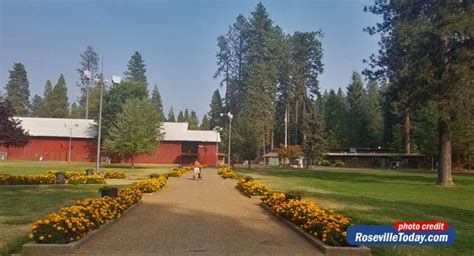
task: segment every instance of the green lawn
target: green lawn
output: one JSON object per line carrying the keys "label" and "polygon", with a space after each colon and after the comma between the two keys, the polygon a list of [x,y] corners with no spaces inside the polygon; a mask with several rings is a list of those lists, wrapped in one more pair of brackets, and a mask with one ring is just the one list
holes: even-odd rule
{"label": "green lawn", "polygon": [[[69,205],[73,200],[99,196],[98,189],[104,185],[39,185],[37,186],[0,186],[0,255],[7,255],[13,252],[20,250],[22,244],[28,241],[27,237],[31,229],[31,225],[37,218],[44,217],[48,214],[53,212],[64,206]],[[96,167],[94,163],[81,163],[22,161],[0,161],[0,174],[30,175],[35,174],[40,174],[48,170],[83,170]],[[115,170],[125,170],[128,179],[140,179],[145,178],[152,173],[163,173],[175,167],[175,165],[138,165],[133,169],[128,165],[103,165],[100,171]]]}
{"label": "green lawn", "polygon": [[454,244],[450,246],[376,246],[370,247],[375,255],[474,255],[474,174],[454,174],[455,187],[447,189],[435,186],[436,178],[436,173],[425,171],[397,171],[366,169],[332,168],[321,168],[309,170],[301,169],[287,169],[260,167],[249,170],[244,168],[237,168],[238,172],[243,175],[251,175],[258,182],[262,182],[274,190],[280,191],[297,190],[305,191],[306,196],[320,204],[323,208],[334,209],[352,218],[354,223],[363,224],[391,224],[396,221],[426,221],[433,220],[446,221],[455,228],[456,236]]}
{"label": "green lawn", "polygon": [[70,204],[73,199],[81,199],[89,197],[98,197],[98,189],[103,185],[60,185],[56,186],[52,185],[24,186],[21,185],[13,186],[0,186],[0,255],[7,255],[20,249],[22,244],[27,241],[27,237],[31,229],[31,224],[37,219],[55,211],[62,207]]}
{"label": "green lawn", "polygon": [[[0,174],[8,174],[25,175],[40,174],[48,170],[59,170],[63,171],[68,170],[85,170],[88,168],[95,168],[95,163],[81,162],[73,162],[69,163],[65,162],[47,161],[31,161],[10,160],[6,161],[0,161]],[[178,165],[167,165],[145,164],[136,164],[135,168],[131,168],[131,165],[121,164],[110,164],[112,165],[103,164],[101,167],[101,172],[104,172],[108,170],[125,170],[128,179],[141,179],[147,177],[152,173],[162,173],[177,166]]]}

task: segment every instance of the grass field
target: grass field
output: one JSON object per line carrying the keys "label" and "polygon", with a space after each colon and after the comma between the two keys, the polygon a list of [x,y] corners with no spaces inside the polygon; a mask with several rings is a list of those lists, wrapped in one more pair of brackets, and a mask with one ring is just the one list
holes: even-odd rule
{"label": "grass field", "polygon": [[[84,171],[88,168],[95,168],[95,163],[87,163],[75,162],[69,163],[65,162],[45,161],[41,162],[37,161],[24,161],[11,160],[7,161],[0,161],[0,174],[30,175],[43,173],[48,170],[56,170],[60,171],[71,170],[82,170]],[[177,166],[175,165],[167,165],[145,164],[136,164],[134,169],[129,166],[131,165],[121,164],[115,164],[109,165],[103,164],[101,167],[101,172],[104,172],[108,170],[125,170],[128,179],[141,179],[147,177],[152,173],[162,173]]]}
{"label": "grass field", "polygon": [[236,170],[243,175],[251,175],[258,182],[262,182],[274,190],[280,191],[299,190],[305,191],[305,195],[315,201],[324,208],[333,209],[352,218],[355,224],[392,224],[396,221],[430,221],[446,221],[455,228],[456,238],[454,244],[450,246],[376,246],[370,247],[375,255],[474,255],[474,174],[454,174],[455,187],[447,189],[435,186],[436,176],[435,172],[419,171],[398,171],[363,169],[333,168],[325,168],[309,170],[301,169],[287,169],[260,167],[249,170],[242,167]]}
{"label": "grass field", "polygon": [[[7,255],[20,249],[22,244],[28,240],[27,237],[31,229],[31,224],[37,219],[55,211],[62,207],[70,204],[72,200],[80,199],[99,196],[98,189],[104,185],[64,185],[60,186],[48,185],[41,185],[37,186],[0,186],[0,255]],[[94,163],[40,162],[36,161],[0,161],[0,174],[30,175],[35,174],[40,174],[48,170],[83,170],[96,167]],[[132,170],[129,165],[104,165],[100,171],[115,170],[119,169],[125,171],[128,179],[141,179],[147,177],[152,173],[163,173],[175,167],[175,165],[138,165]]]}

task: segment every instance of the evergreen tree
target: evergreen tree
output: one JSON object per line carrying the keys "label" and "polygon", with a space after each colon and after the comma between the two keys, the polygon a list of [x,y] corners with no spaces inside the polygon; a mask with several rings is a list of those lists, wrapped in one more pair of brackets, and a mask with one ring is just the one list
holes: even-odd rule
{"label": "evergreen tree", "polygon": [[168,122],[176,122],[175,116],[174,113],[173,107],[170,107],[170,109],[168,113],[167,123]]}
{"label": "evergreen tree", "polygon": [[348,123],[348,112],[349,110],[347,104],[346,99],[341,89],[339,88],[337,93],[331,89],[327,95],[323,98],[324,106],[323,105],[324,120],[326,125],[327,143],[330,148],[338,148],[347,146],[348,132],[349,128]]}
{"label": "evergreen tree", "polygon": [[189,110],[186,108],[184,112],[184,122],[188,122],[190,121],[190,117]]}
{"label": "evergreen tree", "polygon": [[225,101],[225,111],[238,115],[242,109],[245,98],[244,67],[246,59],[248,44],[248,34],[249,24],[246,18],[241,13],[229,28],[227,34],[218,37],[218,45],[219,51],[217,54],[217,61],[218,69],[213,78],[222,77],[220,85],[226,87]]}
{"label": "evergreen tree", "polygon": [[305,130],[306,138],[303,145],[303,151],[307,159],[306,169],[311,164],[317,163],[319,161],[323,159],[324,155],[327,151],[327,146],[325,130],[325,126],[324,119],[322,111],[322,102],[320,99],[308,107],[308,122],[306,123]]}
{"label": "evergreen tree", "polygon": [[367,96],[366,91],[364,87],[363,81],[359,73],[354,71],[352,75],[351,81],[347,88],[347,100],[350,107],[349,118],[349,123],[351,124],[351,128],[348,135],[348,143],[350,147],[366,147],[368,143],[368,123]]}
{"label": "evergreen tree", "polygon": [[[80,66],[77,70],[79,77],[79,82],[77,82],[77,85],[80,89],[81,94],[79,98],[79,102],[80,108],[83,113],[82,116],[86,118],[90,118],[91,110],[91,101],[99,101],[99,95],[95,94],[91,94],[91,90],[97,87],[94,80],[99,78],[99,55],[91,45],[87,45],[85,50],[80,55],[81,60],[80,62]],[[91,72],[91,78],[87,78],[84,73],[85,69]],[[88,109],[86,112],[86,107]]]}
{"label": "evergreen tree", "polygon": [[40,117],[40,114],[42,110],[43,106],[43,100],[40,95],[36,95],[32,98],[31,105],[31,115],[34,117]]}
{"label": "evergreen tree", "polygon": [[158,90],[157,86],[155,86],[153,90],[151,98],[151,102],[154,104],[163,120],[164,120],[164,114],[162,101],[161,96]]}
{"label": "evergreen tree", "polygon": [[185,118],[182,110],[180,110],[177,118],[177,122],[186,122],[186,119]]}
{"label": "evergreen tree", "polygon": [[50,80],[47,80],[45,84],[42,101],[42,104],[39,105],[38,116],[39,117],[51,117],[52,105],[53,88]]}
{"label": "evergreen tree", "polygon": [[30,95],[29,86],[29,82],[27,76],[27,72],[24,65],[21,63],[14,63],[13,69],[9,71],[9,80],[5,88],[7,93],[5,99],[11,104],[15,111],[16,115],[21,116],[27,116],[29,112],[29,99]]}
{"label": "evergreen tree", "polygon": [[452,151],[454,124],[459,111],[458,107],[466,95],[472,90],[474,71],[472,64],[473,44],[474,37],[472,27],[472,4],[468,1],[434,1],[422,0],[415,3],[408,1],[391,2],[377,1],[365,10],[382,16],[383,20],[374,26],[366,29],[370,34],[380,33],[381,37],[379,55],[371,57],[371,64],[375,74],[395,82],[395,85],[410,109],[417,109],[431,102],[436,103],[439,135],[439,163],[437,184],[444,187],[449,187],[454,185],[452,178]]}
{"label": "evergreen tree", "polygon": [[75,101],[71,106],[69,117],[72,118],[76,119],[80,119],[82,116],[81,110],[79,106],[78,106]]}
{"label": "evergreen tree", "polygon": [[[235,127],[232,132],[232,146],[237,154],[245,160],[248,161],[248,166],[250,170],[251,164],[257,156],[261,138],[255,132],[255,122],[245,114],[248,113],[244,111],[242,115],[237,120],[236,118],[234,122],[233,129]],[[225,128],[222,137],[226,138],[223,142],[227,143],[228,134]],[[224,150],[228,147],[225,145]]]}
{"label": "evergreen tree", "polygon": [[143,83],[146,85],[148,84],[147,80],[146,71],[146,66],[143,59],[142,58],[141,54],[137,51],[131,56],[131,58],[127,66],[127,71],[124,72],[125,78],[125,79],[130,81]]}
{"label": "evergreen tree", "polygon": [[199,120],[195,111],[193,109],[190,114],[188,124],[189,122],[189,129],[192,130],[197,130],[199,127]]}
{"label": "evergreen tree", "polygon": [[[134,98],[143,100],[148,98],[148,93],[147,88],[145,84],[136,82],[128,81],[123,81],[119,84],[115,84],[104,94],[103,99],[102,129],[102,133],[105,139],[108,135],[107,131],[112,125],[115,120],[118,113],[122,112],[122,107],[125,102],[130,99]],[[98,117],[95,118],[96,122],[98,122]]]}
{"label": "evergreen tree", "polygon": [[204,114],[203,118],[202,119],[200,129],[203,130],[211,130],[212,128],[211,129],[211,124],[209,118],[208,119],[207,114]]}
{"label": "evergreen tree", "polygon": [[209,106],[210,106],[210,110],[208,114],[210,118],[209,123],[210,121],[210,129],[212,129],[217,126],[221,126],[222,124],[222,119],[219,114],[223,113],[223,111],[222,100],[220,95],[219,90],[215,90],[212,96],[211,102]]}
{"label": "evergreen tree", "polygon": [[104,145],[107,151],[127,159],[131,159],[132,167],[134,166],[134,157],[140,154],[150,154],[155,150],[163,136],[160,129],[161,125],[161,118],[155,106],[148,99],[130,98],[124,104],[121,112],[117,114],[116,119],[108,131],[108,135],[104,141]]}
{"label": "evergreen tree", "polygon": [[63,75],[64,74],[61,74],[56,85],[54,87],[51,93],[51,96],[48,102],[49,106],[51,110],[50,117],[57,118],[67,118],[69,115],[69,109],[67,93],[67,88],[65,79]]}
{"label": "evergreen tree", "polygon": [[276,33],[277,29],[273,26],[273,22],[270,18],[263,4],[259,3],[252,14],[249,20],[248,41],[247,60],[244,66],[245,99],[243,112],[245,112],[245,123],[250,122],[250,120],[254,120],[252,124],[245,125],[246,128],[253,127],[254,131],[258,138],[258,146],[264,149],[268,141],[273,129],[274,113],[275,109],[274,100],[276,96],[277,72],[276,57],[273,53],[277,47]]}
{"label": "evergreen tree", "polygon": [[28,140],[29,134],[21,126],[21,122],[13,118],[15,115],[15,111],[13,107],[7,100],[0,96],[0,146],[8,148],[11,146],[19,147],[23,147],[28,144]]}
{"label": "evergreen tree", "polygon": [[372,80],[367,83],[367,102],[368,108],[367,106],[368,116],[368,128],[367,126],[368,134],[368,138],[367,145],[371,147],[376,147],[381,146],[382,141],[383,119],[381,103],[381,97],[379,92],[379,88],[376,81]]}

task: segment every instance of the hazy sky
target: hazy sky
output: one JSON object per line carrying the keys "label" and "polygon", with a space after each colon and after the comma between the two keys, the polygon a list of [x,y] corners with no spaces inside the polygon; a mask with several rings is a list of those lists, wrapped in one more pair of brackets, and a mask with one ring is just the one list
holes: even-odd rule
{"label": "hazy sky", "polygon": [[[212,78],[216,68],[216,38],[225,33],[239,13],[249,16],[258,2],[241,0],[225,1],[186,0],[182,1],[98,0],[94,1],[64,0],[0,0],[0,84],[3,92],[13,62],[22,62],[26,67],[30,84],[31,95],[42,94],[45,81],[49,79],[55,84],[60,74],[64,74],[66,78],[70,104],[80,95],[76,84],[78,77],[76,70],[79,66],[80,54],[88,44],[93,45],[98,53],[104,57],[104,72],[106,76],[122,75],[127,63],[134,51],[141,52],[147,66],[147,74],[150,88],[157,84],[162,96],[166,113],[171,105],[176,110],[187,108],[196,110],[200,117],[208,110],[212,92],[218,88],[218,80]],[[345,87],[353,70],[359,71],[367,67],[361,61],[377,50],[377,38],[362,31],[364,27],[375,24],[379,18],[363,11],[363,7],[374,1],[315,1],[274,1],[262,1],[274,22],[282,27],[285,32],[322,30],[325,35],[322,39],[324,71],[320,78],[322,89]]]}

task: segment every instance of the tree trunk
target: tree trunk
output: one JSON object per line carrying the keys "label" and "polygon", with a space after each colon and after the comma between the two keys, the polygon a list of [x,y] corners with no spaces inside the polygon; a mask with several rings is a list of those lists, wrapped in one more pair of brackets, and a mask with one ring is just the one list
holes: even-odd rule
{"label": "tree trunk", "polygon": [[251,169],[251,160],[248,160],[248,169]]}
{"label": "tree trunk", "polygon": [[133,170],[134,166],[134,156],[132,156],[131,159],[131,167]]}
{"label": "tree trunk", "polygon": [[444,187],[450,187],[454,186],[452,178],[452,141],[450,127],[450,118],[445,118],[441,117],[439,120],[439,156],[440,156],[438,168],[438,174],[437,185]]}
{"label": "tree trunk", "polygon": [[410,118],[408,113],[405,113],[404,122],[404,128],[403,126],[404,132],[404,140],[405,150],[405,154],[410,154],[411,152],[411,147],[410,128]]}

